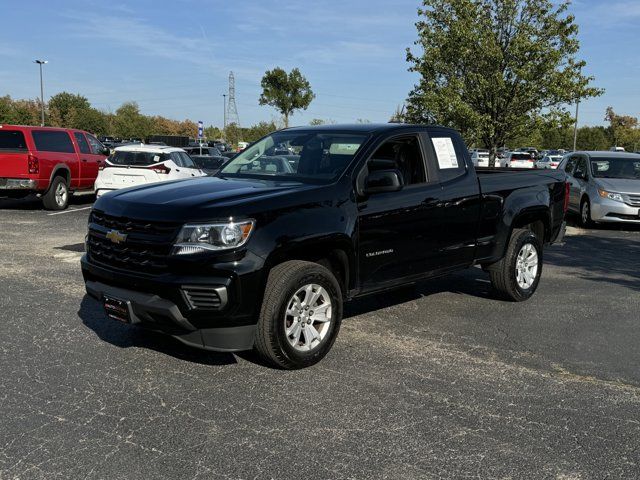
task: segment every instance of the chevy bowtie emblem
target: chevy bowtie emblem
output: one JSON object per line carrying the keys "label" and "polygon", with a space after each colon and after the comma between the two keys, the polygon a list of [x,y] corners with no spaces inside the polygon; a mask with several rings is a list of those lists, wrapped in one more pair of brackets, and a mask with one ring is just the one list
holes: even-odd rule
{"label": "chevy bowtie emblem", "polygon": [[106,234],[106,238],[108,239],[112,242],[116,244],[119,244],[125,241],[127,237],[127,234],[123,234],[121,233],[117,230],[111,230]]}

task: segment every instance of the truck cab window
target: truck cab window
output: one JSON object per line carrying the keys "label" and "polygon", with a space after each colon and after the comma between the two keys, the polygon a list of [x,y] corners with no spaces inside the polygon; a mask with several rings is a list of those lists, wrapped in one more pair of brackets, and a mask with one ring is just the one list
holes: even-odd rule
{"label": "truck cab window", "polygon": [[425,165],[420,146],[417,137],[413,136],[395,138],[387,141],[380,146],[372,156],[368,162],[367,166],[369,171],[391,169],[396,169],[401,172],[403,179],[404,185],[414,185],[426,182],[426,176]]}

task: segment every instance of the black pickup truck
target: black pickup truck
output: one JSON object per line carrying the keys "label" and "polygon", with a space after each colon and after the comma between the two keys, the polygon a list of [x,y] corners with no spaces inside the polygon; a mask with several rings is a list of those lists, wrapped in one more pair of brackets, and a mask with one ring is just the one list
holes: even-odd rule
{"label": "black pickup truck", "polygon": [[328,351],[337,337],[345,301],[477,265],[488,271],[497,294],[514,301],[526,300],[536,291],[542,270],[543,246],[562,239],[568,196],[564,173],[555,170],[527,171],[475,170],[459,133],[443,127],[393,124],[288,128],[266,136],[225,165],[216,176],[122,189],[102,196],[91,210],[82,269],[88,294],[102,302],[108,317],[170,334],[188,345],[219,351],[256,350],[266,362],[284,368],[301,368],[318,362]]}

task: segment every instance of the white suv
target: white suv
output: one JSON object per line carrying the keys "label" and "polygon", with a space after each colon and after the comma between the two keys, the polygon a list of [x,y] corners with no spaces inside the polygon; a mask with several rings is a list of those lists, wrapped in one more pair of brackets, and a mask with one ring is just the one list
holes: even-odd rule
{"label": "white suv", "polygon": [[183,149],[164,146],[139,144],[117,147],[104,163],[99,172],[95,184],[96,197],[100,196],[108,191],[151,183],[205,176],[206,174],[199,169],[191,158]]}

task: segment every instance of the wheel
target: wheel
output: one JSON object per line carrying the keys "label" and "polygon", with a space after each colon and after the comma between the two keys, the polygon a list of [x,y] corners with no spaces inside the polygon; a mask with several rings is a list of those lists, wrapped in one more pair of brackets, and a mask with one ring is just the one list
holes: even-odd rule
{"label": "wheel", "polygon": [[499,294],[509,300],[516,301],[524,301],[531,297],[537,289],[542,270],[543,258],[543,251],[540,241],[532,231],[523,229],[515,229],[512,234],[505,256],[502,260],[490,266],[489,270],[492,284]]}
{"label": "wheel", "polygon": [[588,197],[584,197],[581,202],[580,207],[580,212],[579,221],[580,225],[584,228],[588,228],[593,226],[593,222],[591,218],[591,214],[590,203]]}
{"label": "wheel", "polygon": [[69,199],[69,192],[66,180],[62,177],[58,176],[54,178],[50,187],[42,199],[44,207],[49,210],[63,210],[67,208]]}
{"label": "wheel", "polygon": [[339,284],[334,275],[324,266],[314,263],[302,261],[288,261],[274,267],[269,274],[256,330],[255,350],[263,360],[274,366],[286,369],[294,369],[308,367],[320,361],[330,350],[339,331],[342,315],[342,296]]}

